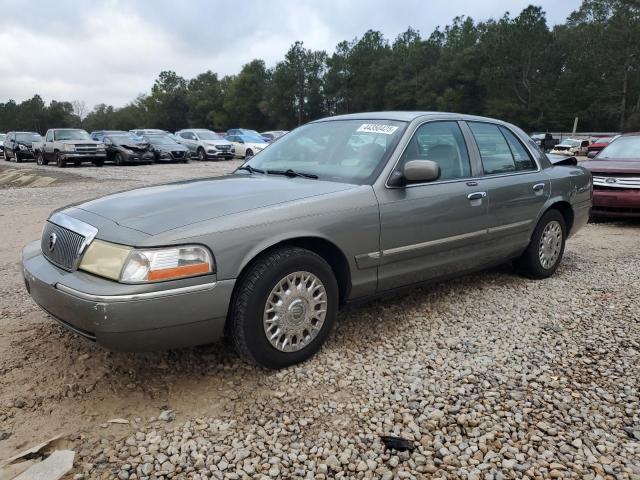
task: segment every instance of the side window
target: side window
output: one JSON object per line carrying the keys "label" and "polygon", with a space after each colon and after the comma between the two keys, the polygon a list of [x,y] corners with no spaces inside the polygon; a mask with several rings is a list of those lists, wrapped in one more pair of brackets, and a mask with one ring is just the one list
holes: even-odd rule
{"label": "side window", "polygon": [[480,152],[484,172],[486,175],[512,172],[516,171],[515,162],[508,144],[504,136],[496,125],[492,124],[475,122],[469,122],[468,124],[473,134]]}
{"label": "side window", "polygon": [[535,170],[536,166],[531,157],[526,149],[514,134],[509,130],[503,127],[499,127],[505,138],[510,148],[512,155],[514,158],[516,169],[517,171],[526,170]]}
{"label": "side window", "polygon": [[46,135],[46,140],[47,142],[51,142],[53,139],[53,133],[52,131],[48,131]]}
{"label": "side window", "polygon": [[179,134],[179,136],[185,139],[189,139],[189,133],[187,132],[183,132]]}
{"label": "side window", "polygon": [[437,121],[423,124],[418,128],[409,142],[399,162],[401,168],[406,162],[414,160],[431,160],[439,164],[441,171],[440,179],[447,179],[466,178],[471,176],[471,170],[468,151],[461,131],[456,121]]}

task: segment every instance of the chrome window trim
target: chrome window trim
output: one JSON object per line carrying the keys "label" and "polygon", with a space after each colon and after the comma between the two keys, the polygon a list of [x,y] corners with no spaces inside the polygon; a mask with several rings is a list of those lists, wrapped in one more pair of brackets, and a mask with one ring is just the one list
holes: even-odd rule
{"label": "chrome window trim", "polygon": [[210,290],[216,287],[217,281],[208,283],[191,286],[142,293],[132,294],[106,295],[99,295],[91,294],[77,290],[60,283],[55,284],[55,288],[60,291],[81,299],[96,302],[123,302],[154,299],[203,291]]}

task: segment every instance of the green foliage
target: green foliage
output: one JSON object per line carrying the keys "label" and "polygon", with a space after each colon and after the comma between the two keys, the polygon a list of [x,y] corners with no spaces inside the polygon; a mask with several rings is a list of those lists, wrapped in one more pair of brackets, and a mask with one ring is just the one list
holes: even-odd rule
{"label": "green foliage", "polygon": [[529,6],[515,16],[506,13],[500,18],[478,23],[468,17],[455,17],[450,25],[437,29],[426,38],[410,27],[390,43],[379,31],[369,30],[361,37],[339,43],[332,54],[305,48],[302,42],[295,42],[281,61],[270,69],[259,58],[244,65],[238,74],[221,78],[210,70],[188,81],[171,71],[162,71],[148,95],[142,95],[121,109],[99,103],[82,121],[75,113],[71,103],[53,101],[48,105],[37,95],[19,104],[12,100],[0,105],[0,131],[19,129],[43,131],[50,127],[81,126],[89,130],[104,129],[160,128],[172,131],[189,126],[219,130],[235,127],[262,129],[287,129],[324,116],[351,112],[385,110],[439,110],[484,115],[508,120],[530,130],[569,130],[575,116],[580,117],[580,130],[640,130],[640,5],[637,0],[583,0],[579,8],[570,15],[564,24],[550,28],[541,7]]}

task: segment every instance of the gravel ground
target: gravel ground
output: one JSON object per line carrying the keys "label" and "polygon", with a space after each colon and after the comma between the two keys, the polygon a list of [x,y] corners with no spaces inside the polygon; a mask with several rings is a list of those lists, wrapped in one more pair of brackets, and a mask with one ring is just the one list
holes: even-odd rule
{"label": "gravel ground", "polygon": [[[342,311],[330,340],[317,356],[301,365],[278,372],[265,371],[243,364],[226,344],[150,354],[110,353],[59,328],[31,302],[22,285],[18,261],[19,247],[39,235],[42,223],[53,207],[133,186],[222,173],[238,166],[237,162],[121,168],[75,168],[65,172],[69,177],[48,187],[3,189],[0,194],[0,371],[0,460],[64,431],[77,455],[72,478],[166,479],[171,478],[390,478],[504,479],[513,478],[640,479],[640,325],[638,272],[640,268],[640,222],[607,222],[589,225],[568,243],[563,264],[553,278],[537,282],[518,277],[507,266]],[[413,452],[385,451],[379,435],[399,435],[413,442]]]}

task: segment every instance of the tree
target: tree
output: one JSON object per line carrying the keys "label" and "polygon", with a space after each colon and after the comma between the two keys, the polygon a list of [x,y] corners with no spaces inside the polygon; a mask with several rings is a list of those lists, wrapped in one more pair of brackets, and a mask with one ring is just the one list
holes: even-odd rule
{"label": "tree", "polygon": [[147,98],[142,99],[147,115],[148,128],[157,128],[169,131],[174,131],[183,128],[187,125],[188,104],[187,101],[187,83],[185,79],[179,76],[173,71],[162,71],[152,87],[151,94]]}
{"label": "tree", "polygon": [[188,122],[190,127],[208,128],[214,130],[222,129],[225,126],[220,121],[224,118],[221,114],[223,107],[223,96],[222,87],[217,75],[210,71],[204,73],[189,81],[186,99],[188,108]]}
{"label": "tree", "polygon": [[235,76],[227,79],[223,104],[228,116],[228,126],[250,126],[259,130],[269,128],[268,90],[270,75],[263,60],[254,60],[242,67],[241,72]]}

